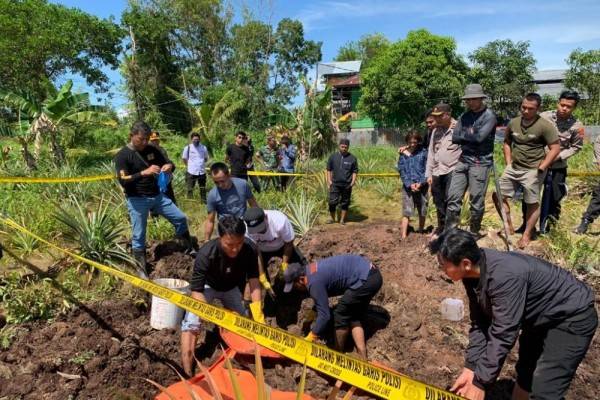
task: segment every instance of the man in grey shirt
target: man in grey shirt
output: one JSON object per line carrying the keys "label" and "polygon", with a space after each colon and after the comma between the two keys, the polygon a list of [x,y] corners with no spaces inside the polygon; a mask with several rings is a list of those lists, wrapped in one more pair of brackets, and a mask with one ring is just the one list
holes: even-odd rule
{"label": "man in grey shirt", "polygon": [[471,325],[465,359],[465,367],[450,390],[469,399],[484,400],[485,393],[496,380],[509,353],[519,337],[519,357],[516,366],[517,380],[512,399],[563,399],[578,366],[586,354],[598,324],[597,312],[594,306],[595,296],[589,286],[578,280],[569,272],[544,260],[526,254],[479,248],[473,236],[468,232],[454,228],[446,231],[430,244],[431,253],[437,254],[438,261],[447,276],[454,281],[462,280],[468,297]]}
{"label": "man in grey shirt", "polygon": [[437,212],[437,227],[434,232],[434,236],[440,233],[445,229],[447,216],[446,217],[447,198],[451,176],[461,154],[461,150],[459,145],[452,143],[453,126],[457,123],[451,116],[451,108],[448,104],[440,103],[433,108],[431,114],[435,119],[436,127],[432,133],[429,145],[426,167],[426,174],[427,182],[431,188],[432,195]]}

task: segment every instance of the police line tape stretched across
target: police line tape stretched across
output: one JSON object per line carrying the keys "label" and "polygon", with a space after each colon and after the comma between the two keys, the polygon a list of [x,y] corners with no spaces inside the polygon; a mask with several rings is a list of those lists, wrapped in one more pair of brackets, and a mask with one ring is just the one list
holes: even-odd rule
{"label": "police line tape stretched across", "polygon": [[78,260],[114,276],[197,315],[203,319],[255,342],[292,360],[304,364],[313,369],[385,399],[404,400],[460,400],[462,397],[416,380],[349,355],[332,350],[323,345],[310,342],[281,329],[262,324],[219,307],[197,300],[173,290],[114,268],[87,259],[47,241],[11,219],[0,216],[0,222],[13,229],[30,236],[49,246]]}
{"label": "police line tape stretched across", "polygon": [[[0,176],[0,184],[5,183],[22,184],[45,183],[59,184],[60,183],[72,183],[91,182],[116,179],[116,176],[112,174],[99,175],[79,177],[54,178],[52,177],[16,177]],[[322,173],[286,173],[266,171],[248,171],[248,175],[253,176],[285,176],[310,177],[318,175]],[[384,178],[397,177],[400,175],[396,172],[384,172],[380,173],[359,173],[358,178]],[[567,177],[596,177],[600,176],[600,171],[570,171]]]}

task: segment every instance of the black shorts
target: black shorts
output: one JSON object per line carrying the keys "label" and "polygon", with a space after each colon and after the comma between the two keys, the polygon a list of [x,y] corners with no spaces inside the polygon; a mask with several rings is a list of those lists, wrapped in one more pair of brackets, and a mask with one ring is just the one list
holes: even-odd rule
{"label": "black shorts", "polygon": [[329,196],[329,205],[330,211],[335,211],[336,206],[339,204],[342,210],[348,210],[350,204],[352,191],[352,187],[349,185],[345,186],[333,184],[330,189]]}
{"label": "black shorts", "polygon": [[336,329],[349,327],[352,322],[359,322],[365,317],[368,307],[372,299],[379,291],[383,283],[381,274],[378,268],[371,267],[367,278],[363,285],[355,289],[347,289],[338,302],[333,312],[334,316],[334,325]]}
{"label": "black shorts", "polygon": [[515,367],[517,374],[517,384],[538,399],[563,399],[575,374],[578,366],[583,359],[588,349],[598,324],[597,312],[592,305],[588,310],[566,320],[556,326],[551,327],[523,329],[519,339],[519,358]]}

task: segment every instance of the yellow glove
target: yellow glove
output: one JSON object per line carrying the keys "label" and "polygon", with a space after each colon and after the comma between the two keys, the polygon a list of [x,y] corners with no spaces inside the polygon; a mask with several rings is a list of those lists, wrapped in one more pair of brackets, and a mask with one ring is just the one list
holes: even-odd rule
{"label": "yellow glove", "polygon": [[283,262],[280,264],[280,268],[282,272],[285,272],[288,267],[288,263],[287,262]]}
{"label": "yellow glove", "polygon": [[265,324],[265,318],[262,309],[262,302],[260,301],[255,301],[250,304],[250,310],[254,321]]}
{"label": "yellow glove", "polygon": [[306,337],[305,340],[312,342],[317,339],[318,339],[318,336],[316,335],[311,331]]}
{"label": "yellow glove", "polygon": [[258,278],[261,284],[264,288],[264,289],[268,291],[272,289],[272,288],[264,273],[263,273],[259,275],[259,278]]}

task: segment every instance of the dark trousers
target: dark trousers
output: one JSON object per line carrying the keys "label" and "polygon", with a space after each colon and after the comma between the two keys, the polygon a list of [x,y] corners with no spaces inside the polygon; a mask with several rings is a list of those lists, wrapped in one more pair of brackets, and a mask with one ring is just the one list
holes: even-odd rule
{"label": "dark trousers", "polygon": [[347,211],[349,208],[351,202],[352,188],[349,184],[347,185],[340,185],[334,183],[330,188],[328,205],[329,204],[329,212],[335,212],[338,204],[343,211]]}
{"label": "dark trousers", "polygon": [[591,199],[586,211],[583,216],[583,219],[585,219],[591,223],[600,215],[600,184],[599,182],[593,191]]}
{"label": "dark trousers", "polygon": [[[261,191],[261,187],[260,182],[257,176],[253,175],[248,175],[248,177],[256,193],[260,193]],[[248,171],[254,171],[254,167],[250,167],[252,168],[248,168]]]}
{"label": "dark trousers", "polygon": [[540,219],[540,232],[546,232],[549,227],[548,225],[558,221],[560,216],[561,208],[560,202],[566,196],[566,186],[567,168],[562,168],[558,169],[549,169],[546,175],[544,183],[544,187],[541,204]]}
{"label": "dark trousers", "polygon": [[201,175],[193,175],[186,172],[186,178],[187,198],[193,198],[193,190],[196,183],[199,185],[200,198],[203,203],[206,203],[206,179],[207,179],[205,174]]}
{"label": "dark trousers", "polygon": [[359,287],[355,289],[347,289],[338,302],[333,312],[335,329],[346,328],[350,326],[352,322],[357,322],[362,320],[365,316],[370,302],[380,289],[383,283],[382,276],[378,268],[372,267],[365,282]]}
{"label": "dark trousers", "polygon": [[286,176],[280,176],[280,183],[281,191],[285,191],[286,190],[288,185],[291,184],[292,180],[293,180],[293,176],[284,175]]}
{"label": "dark trousers", "polygon": [[530,399],[541,400],[551,400],[563,399],[578,366],[585,356],[595,332],[598,322],[597,314],[595,309],[592,305],[588,310],[566,320],[554,327],[538,328],[524,328],[519,339],[519,358],[515,368],[517,373],[517,381],[520,386],[531,393]]}
{"label": "dark trousers", "polygon": [[448,193],[451,181],[452,173],[448,173],[448,174],[436,176],[433,176],[432,181],[431,191],[434,203],[436,207],[438,225],[437,230],[439,232],[443,231],[445,227],[446,218],[447,204]]}

